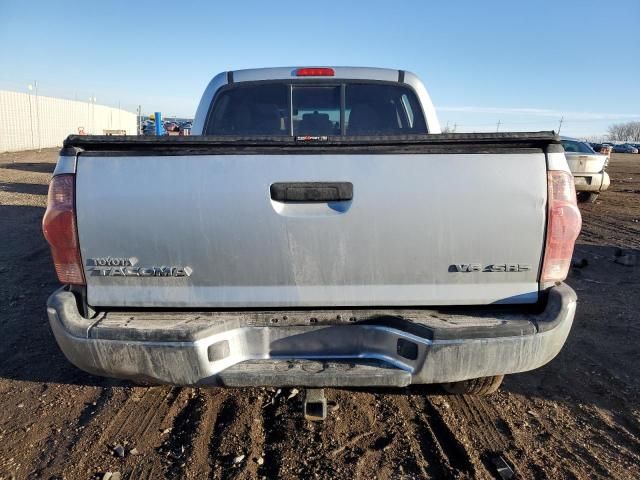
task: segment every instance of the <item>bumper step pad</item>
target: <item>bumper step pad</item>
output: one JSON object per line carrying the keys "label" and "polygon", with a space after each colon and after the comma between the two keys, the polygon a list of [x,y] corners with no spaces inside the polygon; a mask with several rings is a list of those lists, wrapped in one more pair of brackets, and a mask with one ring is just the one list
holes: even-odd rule
{"label": "bumper step pad", "polygon": [[247,386],[259,386],[292,387],[302,385],[320,387],[339,387],[343,386],[358,387],[378,386],[383,387],[403,387],[411,384],[411,373],[380,362],[364,360],[354,361],[279,360],[269,359],[267,360],[252,360],[239,363],[224,370],[218,374],[219,380],[226,386],[236,387]]}

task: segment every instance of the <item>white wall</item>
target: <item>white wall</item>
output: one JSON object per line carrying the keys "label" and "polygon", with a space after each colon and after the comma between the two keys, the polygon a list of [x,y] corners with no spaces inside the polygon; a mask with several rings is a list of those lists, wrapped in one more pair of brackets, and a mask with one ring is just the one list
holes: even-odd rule
{"label": "white wall", "polygon": [[102,135],[105,130],[125,130],[130,135],[137,135],[137,114],[123,110],[92,103],[40,96],[24,93],[0,90],[0,152],[25,150],[61,146],[64,139],[71,134],[78,134],[78,130],[81,126],[86,134]]}

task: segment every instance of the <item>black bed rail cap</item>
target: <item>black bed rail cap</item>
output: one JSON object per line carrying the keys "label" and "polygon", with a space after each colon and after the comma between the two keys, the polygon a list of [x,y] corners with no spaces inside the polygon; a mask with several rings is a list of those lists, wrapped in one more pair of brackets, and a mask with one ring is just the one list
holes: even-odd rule
{"label": "black bed rail cap", "polygon": [[[64,141],[64,147],[74,147],[86,150],[110,150],[154,148],[162,149],[171,148],[191,148],[222,146],[232,147],[255,146],[301,145],[305,142],[296,141],[296,137],[284,136],[135,136],[71,135]],[[539,144],[560,143],[560,137],[552,131],[534,132],[459,133],[405,135],[335,136],[323,137],[322,146],[346,145],[353,146],[365,146],[386,145],[391,146],[414,145],[481,144]]]}

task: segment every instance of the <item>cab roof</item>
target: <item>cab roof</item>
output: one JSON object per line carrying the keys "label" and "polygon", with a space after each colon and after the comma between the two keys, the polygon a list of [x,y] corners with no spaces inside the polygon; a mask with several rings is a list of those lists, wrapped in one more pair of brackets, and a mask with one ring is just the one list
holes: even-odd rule
{"label": "cab roof", "polygon": [[334,72],[333,78],[342,79],[356,79],[386,81],[402,81],[405,74],[404,70],[368,67],[337,67],[325,66],[321,67],[315,66],[291,66],[289,67],[277,67],[236,70],[232,71],[233,80],[238,82],[253,81],[276,80],[298,78],[297,71],[303,68],[331,68]]}

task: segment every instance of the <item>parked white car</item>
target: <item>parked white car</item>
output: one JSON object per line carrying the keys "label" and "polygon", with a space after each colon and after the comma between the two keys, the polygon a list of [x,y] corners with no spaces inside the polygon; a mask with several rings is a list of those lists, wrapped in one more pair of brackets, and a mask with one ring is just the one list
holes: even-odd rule
{"label": "parked white car", "polygon": [[566,159],[574,179],[578,202],[594,203],[598,197],[599,193],[608,189],[610,182],[610,178],[605,169],[609,161],[609,156],[605,154],[596,153],[588,143],[574,138],[565,137],[561,137],[561,142],[564,148]]}

